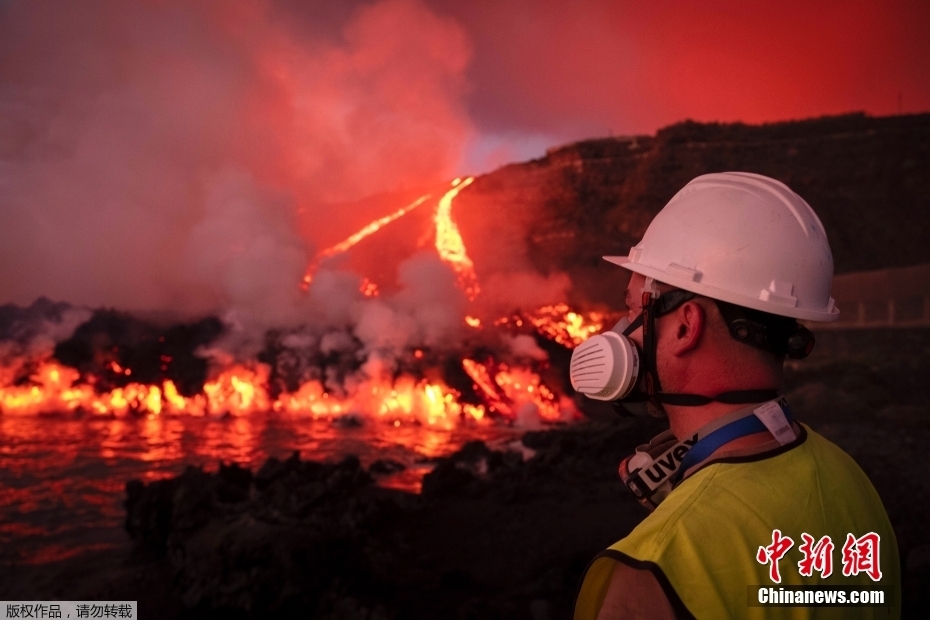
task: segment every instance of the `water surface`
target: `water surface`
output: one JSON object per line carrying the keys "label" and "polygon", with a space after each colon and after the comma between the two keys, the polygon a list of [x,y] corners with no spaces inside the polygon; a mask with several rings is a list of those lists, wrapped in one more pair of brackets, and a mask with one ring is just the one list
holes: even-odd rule
{"label": "water surface", "polygon": [[40,564],[66,559],[83,552],[126,546],[130,541],[123,528],[125,482],[136,477],[147,482],[177,475],[189,464],[214,471],[220,462],[236,462],[256,470],[268,457],[286,458],[298,450],[302,459],[337,460],[349,454],[357,455],[366,466],[377,459],[393,459],[406,465],[408,469],[380,480],[380,484],[417,492],[423,475],[432,468],[431,459],[451,453],[470,440],[479,439],[495,444],[513,444],[525,429],[503,426],[486,426],[445,430],[413,425],[394,426],[364,419],[358,426],[271,412],[224,418],[194,417],[190,415],[112,418],[69,413],[31,416],[0,416],[0,562],[7,565]]}

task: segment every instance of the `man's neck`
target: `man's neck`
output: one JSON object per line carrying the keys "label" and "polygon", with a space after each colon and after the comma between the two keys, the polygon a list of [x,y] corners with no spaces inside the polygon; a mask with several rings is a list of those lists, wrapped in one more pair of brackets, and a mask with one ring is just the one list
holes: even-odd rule
{"label": "man's neck", "polygon": [[[782,386],[782,378],[779,373],[771,372],[767,369],[754,364],[745,364],[740,367],[726,367],[719,363],[715,364],[713,359],[699,359],[693,361],[682,376],[668,376],[668,388],[663,379],[663,386],[669,393],[696,394],[712,396],[734,391],[757,390],[779,390]],[[714,401],[705,405],[695,406],[680,406],[668,405],[664,406],[669,418],[671,430],[679,439],[692,436],[695,431],[719,418],[744,407],[748,404],[731,404]]]}
{"label": "man's neck", "polygon": [[745,404],[732,404],[713,402],[706,405],[685,407],[668,405],[664,407],[668,414],[671,430],[679,440],[693,436],[697,430],[719,418],[746,406]]}
{"label": "man's neck", "polygon": [[[707,405],[692,407],[666,406],[672,432],[680,440],[693,436],[700,428],[732,412],[745,408],[747,404],[730,404],[713,402]],[[728,450],[742,449],[766,443],[772,440],[771,434],[767,430],[737,439],[720,448]]]}

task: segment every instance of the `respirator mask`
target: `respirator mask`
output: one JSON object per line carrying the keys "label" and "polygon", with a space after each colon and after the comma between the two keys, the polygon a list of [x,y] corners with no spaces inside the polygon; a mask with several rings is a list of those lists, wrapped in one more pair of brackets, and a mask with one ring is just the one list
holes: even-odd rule
{"label": "respirator mask", "polygon": [[[655,319],[671,312],[687,301],[696,297],[694,293],[678,289],[659,295],[653,280],[648,278],[645,285],[642,300],[642,311],[632,322],[626,317],[608,331],[590,338],[574,349],[570,365],[570,380],[574,389],[592,399],[612,402],[621,413],[629,414],[630,404],[636,409],[642,409],[643,403],[647,412],[660,418],[665,414],[660,402],[664,402],[656,366],[656,340]],[[641,351],[629,336],[642,326],[643,331],[643,347]]]}
{"label": "respirator mask", "polygon": [[574,389],[592,399],[607,401],[615,401],[627,398],[633,391],[640,377],[641,365],[641,355],[637,346],[629,337],[641,324],[641,320],[632,323],[625,317],[609,331],[590,337],[573,350],[570,367],[570,379]]}

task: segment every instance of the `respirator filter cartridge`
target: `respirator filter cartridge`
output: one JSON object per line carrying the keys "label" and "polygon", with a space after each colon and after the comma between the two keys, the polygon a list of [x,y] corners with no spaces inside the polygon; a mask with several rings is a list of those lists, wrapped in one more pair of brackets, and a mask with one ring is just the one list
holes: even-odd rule
{"label": "respirator filter cartridge", "polygon": [[629,339],[615,331],[609,331],[590,338],[574,349],[570,366],[570,378],[572,386],[576,391],[596,400],[612,401],[624,398],[632,391],[637,382],[640,371],[640,356],[636,347]]}

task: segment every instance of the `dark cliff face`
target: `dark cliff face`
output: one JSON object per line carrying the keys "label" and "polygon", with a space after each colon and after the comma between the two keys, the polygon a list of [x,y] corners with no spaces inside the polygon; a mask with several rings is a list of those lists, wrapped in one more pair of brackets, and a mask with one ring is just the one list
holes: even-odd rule
{"label": "dark cliff face", "polygon": [[682,186],[700,174],[733,170],[755,172],[781,180],[807,200],[821,218],[831,243],[837,273],[930,262],[930,114],[874,118],[860,114],[763,125],[682,123],[660,130],[656,135],[590,140],[554,149],[541,159],[510,165],[478,178],[456,201],[455,214],[480,273],[508,268],[508,263],[522,262],[542,272],[561,270],[573,275],[575,302],[618,303],[624,284],[611,266],[600,260],[601,255],[624,254],[639,240],[653,217]]}

